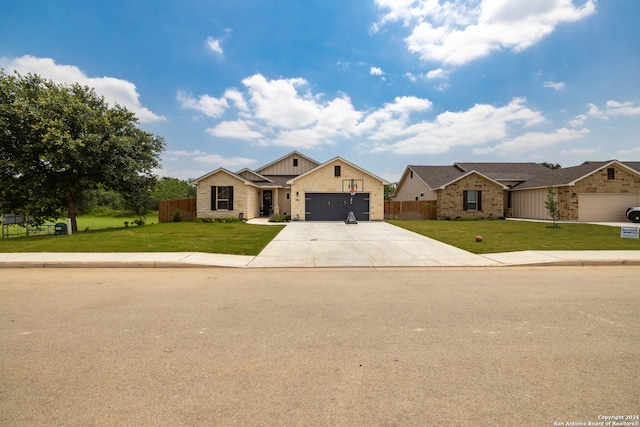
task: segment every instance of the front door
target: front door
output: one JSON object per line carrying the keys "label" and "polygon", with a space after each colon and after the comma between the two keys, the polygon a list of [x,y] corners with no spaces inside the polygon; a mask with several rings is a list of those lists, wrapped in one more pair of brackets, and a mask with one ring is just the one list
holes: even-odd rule
{"label": "front door", "polygon": [[267,216],[271,214],[272,212],[272,190],[263,190],[263,215]]}

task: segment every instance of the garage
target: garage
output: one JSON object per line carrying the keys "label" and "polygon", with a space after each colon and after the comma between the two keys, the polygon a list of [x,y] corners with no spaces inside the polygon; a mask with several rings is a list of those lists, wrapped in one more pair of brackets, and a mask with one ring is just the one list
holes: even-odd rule
{"label": "garage", "polygon": [[640,194],[636,193],[628,193],[624,194],[616,193],[582,193],[578,195],[579,199],[579,221],[590,221],[623,222],[628,221],[625,215],[627,208],[640,205]]}
{"label": "garage", "polygon": [[[349,193],[307,193],[305,196],[305,221],[342,221],[346,220],[350,208],[351,196]],[[356,217],[357,221],[369,221],[369,193],[356,193],[353,199],[353,204],[352,209]]]}

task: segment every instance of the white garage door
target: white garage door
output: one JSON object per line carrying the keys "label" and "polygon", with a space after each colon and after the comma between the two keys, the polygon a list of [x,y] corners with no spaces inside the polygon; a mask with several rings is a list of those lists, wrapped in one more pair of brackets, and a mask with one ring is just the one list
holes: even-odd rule
{"label": "white garage door", "polygon": [[582,193],[578,195],[579,199],[579,221],[597,221],[618,222],[627,221],[625,214],[627,207],[638,206],[640,199],[640,194],[636,193],[630,194],[606,194]]}

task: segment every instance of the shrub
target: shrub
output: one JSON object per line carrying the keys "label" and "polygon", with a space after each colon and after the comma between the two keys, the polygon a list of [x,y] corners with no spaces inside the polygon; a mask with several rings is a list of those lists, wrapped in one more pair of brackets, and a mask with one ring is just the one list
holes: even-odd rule
{"label": "shrub", "polygon": [[172,218],[173,222],[180,222],[184,220],[182,212],[178,209],[176,209],[172,215]]}
{"label": "shrub", "polygon": [[269,218],[269,222],[287,222],[291,221],[291,216],[289,215],[274,215]]}
{"label": "shrub", "polygon": [[141,216],[133,220],[133,224],[140,226],[145,225],[146,223],[146,217],[142,216]]}

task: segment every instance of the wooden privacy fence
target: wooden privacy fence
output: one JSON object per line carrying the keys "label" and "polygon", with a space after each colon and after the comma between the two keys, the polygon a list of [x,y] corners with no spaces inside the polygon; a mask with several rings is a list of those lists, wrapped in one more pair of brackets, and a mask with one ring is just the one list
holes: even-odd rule
{"label": "wooden privacy fence", "polygon": [[433,220],[437,219],[436,206],[436,200],[430,201],[420,200],[422,201],[385,201],[384,208],[384,215],[385,219],[400,220]]}
{"label": "wooden privacy fence", "polygon": [[178,210],[181,212],[183,221],[191,221],[195,219],[196,215],[196,198],[190,198],[192,199],[169,200],[159,201],[158,212],[159,210],[159,222],[173,222],[174,218],[174,213]]}

